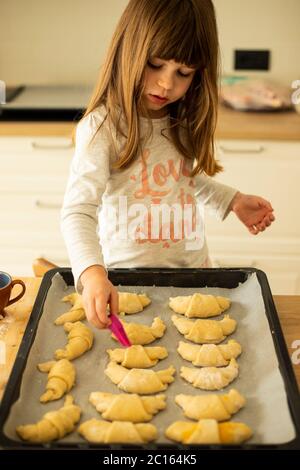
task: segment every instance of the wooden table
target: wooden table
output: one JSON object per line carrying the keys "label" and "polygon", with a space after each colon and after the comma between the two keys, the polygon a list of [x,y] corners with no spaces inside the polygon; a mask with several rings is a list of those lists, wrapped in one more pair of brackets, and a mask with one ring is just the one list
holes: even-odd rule
{"label": "wooden table", "polygon": [[[0,399],[1,399],[21,341],[30,314],[41,282],[41,278],[22,278],[25,283],[27,288],[26,293],[20,301],[12,305],[6,309],[7,313],[6,317],[0,321],[0,341],[4,341],[6,346],[6,360],[5,364],[0,364]],[[300,296],[274,296],[275,302],[281,323],[289,353],[291,357],[296,350],[292,348],[293,341],[300,340]],[[293,364],[293,365],[300,391],[300,364]],[[297,349],[299,350],[298,356],[300,361],[300,343]]]}
{"label": "wooden table", "polygon": [[[0,341],[5,343],[5,361],[3,365],[0,355],[0,399],[1,399],[7,382],[21,342],[37,293],[41,283],[41,278],[25,277],[27,278],[20,278],[26,283],[26,291],[24,296],[17,302],[6,308],[6,315],[3,320],[0,320]],[[17,285],[13,290],[13,297],[15,292],[18,292],[19,287]],[[2,350],[3,352],[3,343],[0,344]]]}

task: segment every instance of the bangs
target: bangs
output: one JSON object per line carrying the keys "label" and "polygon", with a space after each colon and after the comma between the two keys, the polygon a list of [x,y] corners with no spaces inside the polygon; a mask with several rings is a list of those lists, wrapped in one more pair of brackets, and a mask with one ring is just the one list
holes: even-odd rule
{"label": "bangs", "polygon": [[[154,27],[155,29],[149,50],[149,57],[157,57],[166,60],[174,60],[179,63],[184,63],[185,65],[201,69],[205,67],[205,62],[204,57],[207,57],[196,30],[196,22],[193,10],[185,1],[179,1],[176,10],[167,10],[161,19]],[[207,41],[203,41],[203,45]]]}

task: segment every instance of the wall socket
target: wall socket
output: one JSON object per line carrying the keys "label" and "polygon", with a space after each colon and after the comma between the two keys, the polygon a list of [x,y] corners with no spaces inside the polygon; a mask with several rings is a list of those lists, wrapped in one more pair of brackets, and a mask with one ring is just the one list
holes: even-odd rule
{"label": "wall socket", "polygon": [[269,70],[270,66],[270,50],[234,50],[234,70]]}

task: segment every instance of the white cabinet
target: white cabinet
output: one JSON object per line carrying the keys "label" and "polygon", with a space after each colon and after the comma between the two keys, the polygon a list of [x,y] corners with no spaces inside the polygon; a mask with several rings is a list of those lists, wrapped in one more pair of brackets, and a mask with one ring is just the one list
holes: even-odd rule
{"label": "white cabinet", "polygon": [[224,172],[216,176],[216,180],[234,187],[245,193],[258,195],[270,200],[274,208],[276,220],[266,231],[255,236],[251,235],[232,212],[222,224],[206,214],[206,232],[212,260],[214,266],[252,266],[266,271],[273,294],[300,294],[300,219],[298,206],[300,199],[300,142],[249,141],[225,140],[217,142],[217,152],[218,158],[224,167]]}
{"label": "white cabinet", "polygon": [[[275,210],[276,220],[270,228],[256,236],[251,235],[234,214],[230,214],[223,223],[206,214],[206,234],[214,267],[225,266],[252,266],[263,270],[267,274],[273,294],[300,294],[300,219],[298,206],[300,199],[300,142],[249,141],[226,140],[217,142],[218,157],[224,167],[224,172],[216,176],[216,180],[232,186],[246,193],[259,195],[270,200]],[[5,270],[15,275],[32,275],[32,262],[37,257],[43,257],[61,266],[69,266],[68,257],[60,229],[60,210],[74,148],[70,139],[62,137],[0,137],[0,269]]]}
{"label": "white cabinet", "polygon": [[32,275],[32,262],[37,257],[44,257],[56,264],[63,266],[69,266],[68,257],[60,229],[60,210],[74,149],[70,139],[62,137],[0,137],[0,214],[1,218],[0,233],[1,240],[0,247],[0,269],[7,271],[14,275]]}

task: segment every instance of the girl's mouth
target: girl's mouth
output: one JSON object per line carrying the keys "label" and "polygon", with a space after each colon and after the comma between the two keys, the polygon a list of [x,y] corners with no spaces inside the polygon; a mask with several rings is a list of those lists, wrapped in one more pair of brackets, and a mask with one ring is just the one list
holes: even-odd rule
{"label": "girl's mouth", "polygon": [[155,103],[162,104],[166,103],[168,100],[167,98],[163,98],[157,95],[154,95],[150,94],[148,95],[150,100]]}

